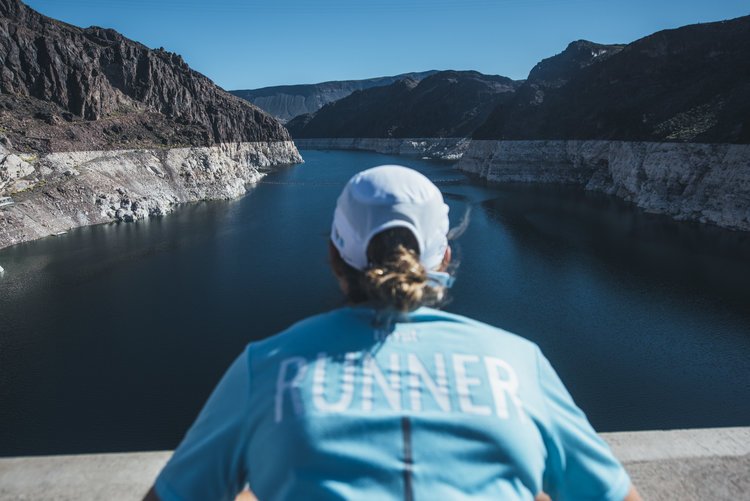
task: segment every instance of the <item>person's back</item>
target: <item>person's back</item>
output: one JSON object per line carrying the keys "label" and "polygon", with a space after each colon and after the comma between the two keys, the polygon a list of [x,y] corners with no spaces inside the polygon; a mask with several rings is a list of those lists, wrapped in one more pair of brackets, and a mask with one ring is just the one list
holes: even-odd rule
{"label": "person's back", "polygon": [[[560,500],[606,500],[639,499],[631,488],[628,476],[587,421],[535,344],[499,329],[462,317],[419,305],[440,302],[451,281],[444,271],[451,252],[445,243],[447,208],[431,241],[423,227],[440,210],[433,185],[420,177],[402,189],[389,186],[394,171],[371,170],[376,174],[361,191],[349,195],[348,203],[357,205],[364,238],[352,233],[352,221],[333,223],[331,253],[334,272],[354,305],[311,317],[270,338],[249,345],[230,368],[154,486],[160,499],[231,499],[247,482],[261,500],[318,499],[475,499],[530,500],[543,491]],[[403,208],[404,198],[432,197],[433,201]],[[371,196],[383,203],[368,213]],[[345,190],[337,207],[348,210]],[[430,213],[424,216],[423,206],[431,204]],[[398,220],[402,213],[415,222]]]}
{"label": "person's back", "polygon": [[[216,436],[212,451],[237,448],[234,469],[243,471],[259,499],[488,499],[527,500],[543,489],[543,475],[546,471],[548,489],[565,485],[564,499],[624,499],[630,481],[579,412],[570,413],[574,406],[535,344],[514,335],[468,319],[424,307],[388,325],[369,307],[339,309],[304,321],[276,336],[248,346],[212,398],[225,401],[220,407],[243,404],[238,420],[248,432],[240,445],[235,430],[227,430],[226,443],[217,448]],[[216,414],[199,418],[200,428],[219,428],[225,416]],[[175,459],[161,479],[169,485],[169,471],[184,472],[186,468]],[[205,480],[198,476],[188,492],[202,492]],[[200,462],[223,461],[206,450]],[[560,421],[559,406],[564,406],[565,420]],[[246,402],[237,402],[238,396],[247,395]],[[184,447],[192,448],[189,434]]]}

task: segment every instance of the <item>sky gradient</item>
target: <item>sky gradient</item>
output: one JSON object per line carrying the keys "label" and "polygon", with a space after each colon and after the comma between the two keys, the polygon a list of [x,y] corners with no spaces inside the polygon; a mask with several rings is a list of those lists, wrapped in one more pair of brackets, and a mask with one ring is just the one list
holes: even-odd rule
{"label": "sky gradient", "polygon": [[377,1],[341,0],[27,0],[28,5],[46,15],[82,27],[94,25],[112,28],[152,48],[162,47],[182,55],[188,64],[226,89],[246,89],[277,85],[366,78],[433,69],[469,69],[523,80],[537,61],[560,52],[573,40],[585,39],[601,43],[627,43],[657,31],[695,23],[723,20],[750,14],[749,0],[383,0]]}

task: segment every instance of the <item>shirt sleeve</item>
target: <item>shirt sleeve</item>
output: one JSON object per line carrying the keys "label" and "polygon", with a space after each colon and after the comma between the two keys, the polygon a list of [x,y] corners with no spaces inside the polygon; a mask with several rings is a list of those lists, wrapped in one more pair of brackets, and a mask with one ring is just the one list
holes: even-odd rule
{"label": "shirt sleeve", "polygon": [[248,350],[245,350],[229,368],[211,395],[194,423],[155,482],[155,490],[161,501],[220,500],[232,500],[246,483],[246,448],[249,424],[247,419],[250,393],[250,376]]}
{"label": "shirt sleeve", "polygon": [[539,377],[542,394],[549,416],[546,440],[548,453],[544,482],[544,490],[556,500],[563,501],[622,501],[628,493],[631,484],[630,479],[622,466],[612,453],[608,445],[595,432],[581,409],[577,407],[569,393],[547,359],[537,350]]}

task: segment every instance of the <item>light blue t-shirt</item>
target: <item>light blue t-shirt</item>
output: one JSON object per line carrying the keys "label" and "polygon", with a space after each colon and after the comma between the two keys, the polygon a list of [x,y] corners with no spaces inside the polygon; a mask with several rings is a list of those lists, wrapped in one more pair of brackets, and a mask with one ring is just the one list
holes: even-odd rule
{"label": "light blue t-shirt", "polygon": [[606,444],[598,437],[536,345],[502,330],[459,316],[423,307],[388,328],[375,321],[374,310],[364,307],[345,308],[311,317],[264,341],[251,343],[229,369],[155,483],[161,500],[231,500],[247,482],[261,501],[334,499],[475,500],[531,500],[542,489],[556,500],[623,500],[631,481]]}

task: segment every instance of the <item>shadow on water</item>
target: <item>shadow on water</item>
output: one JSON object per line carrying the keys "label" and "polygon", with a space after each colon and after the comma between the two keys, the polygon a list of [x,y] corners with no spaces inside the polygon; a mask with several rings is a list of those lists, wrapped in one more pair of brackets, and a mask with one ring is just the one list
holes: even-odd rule
{"label": "shadow on water", "polygon": [[503,196],[483,202],[481,206],[491,218],[499,222],[527,252],[535,252],[548,261],[579,253],[584,254],[586,261],[600,271],[609,273],[625,286],[637,280],[639,288],[644,282],[680,293],[706,293],[750,319],[750,234],[697,223],[677,222],[666,216],[647,213],[628,203],[613,197],[568,187],[514,185],[496,188]]}
{"label": "shadow on water", "polygon": [[266,337],[307,316],[342,304],[327,264],[327,239],[335,200],[348,177],[361,169],[384,163],[403,163],[432,177],[445,193],[453,224],[471,207],[471,223],[457,244],[461,262],[449,309],[518,333],[540,344],[594,424],[602,430],[747,425],[750,414],[750,334],[748,235],[673,221],[641,212],[615,199],[566,188],[523,186],[488,187],[471,181],[445,163],[367,153],[305,151],[305,164],[272,173],[240,200],[186,205],[168,216],[134,224],[118,224],[76,229],[59,238],[48,238],[0,250],[0,264],[7,269],[0,282],[0,455],[167,449],[175,446],[223,371],[247,342]]}
{"label": "shadow on water", "polygon": [[747,424],[750,412],[750,334],[750,235],[709,226],[676,222],[664,216],[648,214],[621,200],[568,187],[509,185],[494,188],[498,197],[479,203],[486,217],[501,229],[498,260],[503,264],[494,276],[503,285],[496,287],[496,314],[492,320],[539,342],[595,425],[603,430],[697,427]]}

